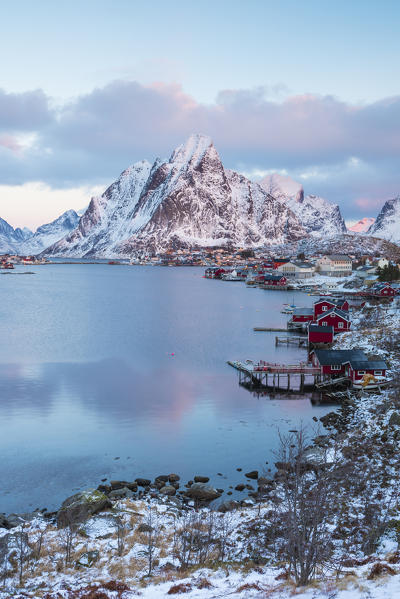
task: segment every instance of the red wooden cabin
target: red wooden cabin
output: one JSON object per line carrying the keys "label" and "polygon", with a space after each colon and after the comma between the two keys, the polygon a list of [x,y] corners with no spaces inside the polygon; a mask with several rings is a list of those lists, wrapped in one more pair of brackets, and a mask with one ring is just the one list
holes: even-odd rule
{"label": "red wooden cabin", "polygon": [[350,329],[351,323],[348,313],[339,309],[335,307],[327,312],[325,312],[317,317],[315,320],[318,325],[323,326],[332,326],[335,333],[342,332]]}

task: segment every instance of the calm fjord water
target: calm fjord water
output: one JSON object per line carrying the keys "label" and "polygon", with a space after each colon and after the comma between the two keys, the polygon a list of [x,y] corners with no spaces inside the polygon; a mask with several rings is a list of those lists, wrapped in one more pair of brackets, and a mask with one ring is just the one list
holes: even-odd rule
{"label": "calm fjord water", "polygon": [[[225,364],[228,359],[263,359],[290,362],[305,359],[305,350],[274,346],[275,333],[254,333],[253,326],[285,326],[287,316],[279,314],[283,302],[292,302],[293,293],[248,289],[244,284],[205,280],[202,269],[95,265],[75,265],[18,266],[15,273],[30,270],[35,275],[0,275],[2,340],[0,351],[0,512],[25,511],[38,507],[57,508],[66,497],[79,489],[98,485],[102,478],[132,480],[139,476],[150,477],[175,471],[187,480],[197,474],[210,476],[213,483],[228,490],[228,485],[243,482],[244,476],[236,468],[261,470],[274,461],[278,429],[285,431],[327,413],[330,408],[311,405],[310,399],[258,398],[239,386],[236,372]],[[297,304],[310,305],[313,299],[303,293],[294,297]]]}

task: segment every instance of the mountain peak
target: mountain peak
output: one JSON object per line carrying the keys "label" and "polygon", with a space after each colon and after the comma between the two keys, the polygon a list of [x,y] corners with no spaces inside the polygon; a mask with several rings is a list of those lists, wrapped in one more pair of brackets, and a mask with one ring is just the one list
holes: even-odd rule
{"label": "mountain peak", "polygon": [[373,217],[364,217],[361,219],[356,223],[349,227],[348,228],[349,231],[357,233],[366,233],[375,222],[376,219]]}
{"label": "mountain peak", "polygon": [[187,140],[187,141],[176,148],[172,154],[169,162],[176,164],[188,164],[186,163],[198,164],[202,158],[210,149],[214,147],[211,137],[199,134],[192,134]]}

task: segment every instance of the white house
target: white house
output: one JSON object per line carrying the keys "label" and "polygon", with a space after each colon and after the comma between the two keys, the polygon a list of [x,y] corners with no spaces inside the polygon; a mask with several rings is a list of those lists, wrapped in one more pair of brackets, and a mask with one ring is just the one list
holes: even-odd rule
{"label": "white house", "polygon": [[352,271],[352,261],[350,257],[345,255],[335,254],[324,256],[317,260],[316,268],[322,275],[342,277],[351,275]]}

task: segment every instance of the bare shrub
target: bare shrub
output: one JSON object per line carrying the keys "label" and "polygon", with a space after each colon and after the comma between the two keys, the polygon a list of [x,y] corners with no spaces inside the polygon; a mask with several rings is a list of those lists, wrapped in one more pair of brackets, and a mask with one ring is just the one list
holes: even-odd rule
{"label": "bare shrub", "polygon": [[280,477],[281,503],[275,512],[273,526],[278,527],[278,538],[275,545],[281,558],[285,559],[298,584],[305,585],[315,576],[317,568],[324,566],[332,558],[333,548],[332,536],[328,525],[335,499],[335,482],[328,463],[326,452],[320,455],[317,466],[310,466],[306,459],[307,437],[303,428],[287,436],[280,436],[280,447],[278,454],[280,465]]}

